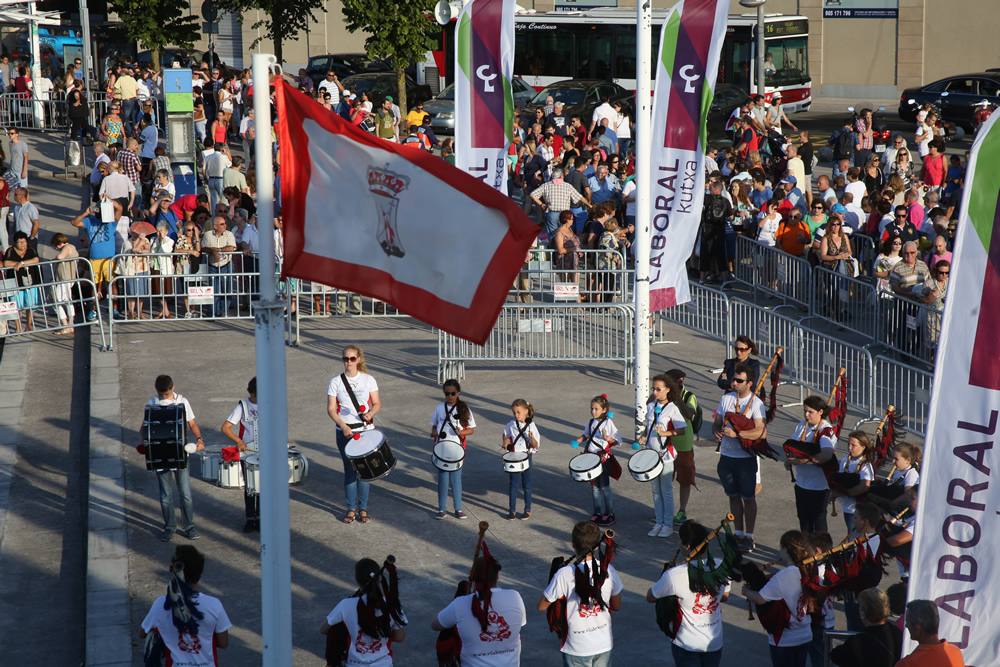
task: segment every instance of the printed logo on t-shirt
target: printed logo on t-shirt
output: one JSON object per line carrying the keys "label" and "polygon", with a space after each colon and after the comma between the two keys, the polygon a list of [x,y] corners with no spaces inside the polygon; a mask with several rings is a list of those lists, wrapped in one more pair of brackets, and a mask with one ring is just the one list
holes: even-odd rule
{"label": "printed logo on t-shirt", "polygon": [[699,592],[695,594],[695,600],[692,609],[692,614],[711,614],[718,608],[719,604],[718,600],[714,595],[708,594],[703,594]]}
{"label": "printed logo on t-shirt", "polygon": [[592,605],[580,604],[578,608],[578,616],[581,618],[586,618],[595,617],[599,615],[603,609],[599,604]]}
{"label": "printed logo on t-shirt", "polygon": [[511,637],[511,632],[508,624],[502,615],[493,610],[488,612],[487,621],[487,630],[480,633],[480,641],[487,642],[494,642],[506,640]]}
{"label": "printed logo on t-shirt", "polygon": [[356,653],[363,654],[377,653],[383,650],[382,639],[369,637],[359,628],[355,642],[354,648]]}
{"label": "printed logo on t-shirt", "polygon": [[178,649],[181,651],[186,653],[199,654],[202,649],[200,638],[196,635],[192,635],[188,633],[180,633],[178,640]]}

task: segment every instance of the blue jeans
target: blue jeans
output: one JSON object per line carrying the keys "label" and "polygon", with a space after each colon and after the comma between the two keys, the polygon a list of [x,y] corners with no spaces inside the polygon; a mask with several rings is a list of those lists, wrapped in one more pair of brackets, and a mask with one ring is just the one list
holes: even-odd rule
{"label": "blue jeans", "polygon": [[545,213],[545,220],[544,229],[550,239],[553,237],[559,226],[559,217],[561,212],[551,210],[546,212]]}
{"label": "blue jeans", "polygon": [[164,529],[171,532],[176,531],[175,516],[175,505],[172,487],[176,486],[180,501],[180,506],[183,518],[183,529],[188,529],[194,527],[194,515],[189,472],[185,469],[177,470],[160,471],[156,473],[160,496],[160,502],[164,523]]}
{"label": "blue jeans", "polygon": [[211,211],[214,213],[217,204],[220,200],[224,200],[224,181],[222,177],[208,176],[208,193],[210,200]]}
{"label": "blue jeans", "polygon": [[785,647],[781,647],[769,646],[770,654],[773,667],[806,667],[806,663],[810,647],[812,642],[808,642],[799,646]]}
{"label": "blue jeans", "polygon": [[612,663],[611,658],[611,650],[603,653],[591,656],[576,656],[562,653],[563,667],[610,667]]}
{"label": "blue jeans", "polygon": [[345,449],[348,440],[339,429],[336,434],[336,443],[342,459],[344,470],[344,485],[346,506],[348,511],[357,511],[367,510],[370,487],[370,482],[359,479],[353,464],[346,456]]}
{"label": "blue jeans", "polygon": [[650,483],[651,487],[653,504],[656,524],[671,526],[674,514],[674,503],[672,491],[672,475],[664,473],[654,479]]}
{"label": "blue jeans", "polygon": [[452,494],[454,509],[456,513],[461,511],[462,507],[462,468],[455,471],[444,471],[438,470],[437,481],[438,479],[438,512],[445,512],[446,508],[449,489],[450,486]]}
{"label": "blue jeans", "polygon": [[716,667],[720,666],[722,653],[721,649],[713,652],[696,652],[687,650],[680,647],[675,644],[671,644],[671,649],[675,667]]}
{"label": "blue jeans", "polygon": [[854,536],[854,513],[849,513],[843,512],[844,521],[849,535]]}
{"label": "blue jeans", "polygon": [[592,481],[591,485],[593,500],[594,514],[601,515],[609,515],[614,513],[613,500],[613,495],[610,486],[610,474],[605,470],[597,479]]}
{"label": "blue jeans", "polygon": [[229,306],[232,280],[229,274],[233,271],[231,262],[219,267],[208,264],[208,270],[212,277],[211,281],[215,295],[213,308],[214,310],[213,316],[218,317],[224,317]]}
{"label": "blue jeans", "polygon": [[525,471],[518,473],[509,473],[509,511],[512,515],[515,511],[519,485],[523,491],[524,499],[524,509],[526,513],[531,511],[532,507],[532,488],[531,467],[529,466]]}
{"label": "blue jeans", "polygon": [[136,118],[139,107],[137,98],[133,98],[126,100],[122,100],[121,118],[123,119],[125,127],[126,133],[130,135],[136,123]]}
{"label": "blue jeans", "polygon": [[573,230],[579,237],[583,234],[586,223],[589,217],[588,210],[581,206],[579,207],[574,207],[570,209],[574,216]]}

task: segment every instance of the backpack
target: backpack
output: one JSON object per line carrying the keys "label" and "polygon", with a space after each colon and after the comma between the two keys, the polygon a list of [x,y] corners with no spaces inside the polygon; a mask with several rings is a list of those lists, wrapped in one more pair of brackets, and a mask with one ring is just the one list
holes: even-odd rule
{"label": "backpack", "polygon": [[850,157],[855,147],[855,143],[853,137],[853,132],[842,129],[834,141],[834,147],[835,157],[839,159]]}
{"label": "backpack", "polygon": [[691,420],[691,424],[696,437],[700,431],[703,424],[703,410],[693,392],[689,390],[684,390],[682,397],[682,401],[686,403],[694,410],[694,414]]}

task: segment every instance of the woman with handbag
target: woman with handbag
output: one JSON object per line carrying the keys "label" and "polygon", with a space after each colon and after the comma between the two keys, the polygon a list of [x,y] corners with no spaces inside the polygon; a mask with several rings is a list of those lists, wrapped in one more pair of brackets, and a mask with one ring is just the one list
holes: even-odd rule
{"label": "woman with handbag", "polygon": [[854,271],[852,246],[849,239],[843,230],[844,226],[843,214],[835,211],[826,226],[826,232],[820,242],[819,258],[824,267],[852,277],[856,275]]}

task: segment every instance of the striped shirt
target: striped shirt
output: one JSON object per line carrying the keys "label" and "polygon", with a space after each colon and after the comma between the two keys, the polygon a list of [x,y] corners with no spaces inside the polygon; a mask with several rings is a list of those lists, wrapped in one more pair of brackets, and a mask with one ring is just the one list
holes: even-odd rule
{"label": "striped shirt", "polygon": [[564,181],[558,183],[550,181],[540,186],[533,191],[530,196],[534,198],[540,198],[546,203],[551,211],[556,212],[561,212],[570,209],[573,204],[583,200],[582,195],[571,185]]}
{"label": "striped shirt", "polygon": [[134,185],[140,182],[141,163],[138,157],[134,152],[127,150],[121,150],[116,157],[121,167],[121,172],[131,180]]}

